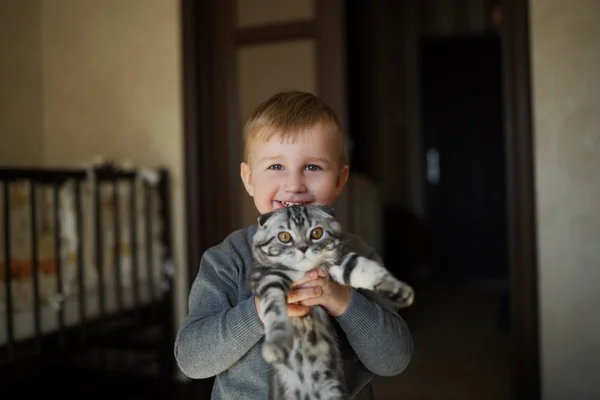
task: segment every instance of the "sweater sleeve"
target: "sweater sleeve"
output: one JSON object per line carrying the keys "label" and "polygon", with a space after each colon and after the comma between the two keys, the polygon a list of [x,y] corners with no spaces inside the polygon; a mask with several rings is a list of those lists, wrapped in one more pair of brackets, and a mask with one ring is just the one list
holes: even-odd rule
{"label": "sweater sleeve", "polygon": [[[390,302],[374,292],[352,288],[350,304],[345,313],[336,318],[345,333],[349,343],[363,365],[373,373],[382,376],[391,376],[399,374],[409,365],[413,350],[413,339],[407,324],[395,310]],[[374,252],[368,257],[376,261],[382,262]]]}
{"label": "sweater sleeve", "polygon": [[264,327],[258,316],[253,297],[237,302],[238,293],[236,283],[240,268],[235,265],[242,261],[236,258],[235,253],[226,257],[220,252],[208,250],[203,256],[198,274],[191,288],[189,298],[189,311],[176,336],[174,351],[177,363],[182,372],[190,378],[202,379],[212,377],[226,370],[234,364],[256,344],[264,334]]}

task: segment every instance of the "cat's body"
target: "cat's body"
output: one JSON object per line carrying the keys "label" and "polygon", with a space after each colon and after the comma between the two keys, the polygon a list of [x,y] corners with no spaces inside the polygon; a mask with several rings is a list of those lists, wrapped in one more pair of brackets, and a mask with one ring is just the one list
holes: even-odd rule
{"label": "cat's body", "polygon": [[260,217],[253,244],[253,254],[254,262],[249,280],[253,294],[259,297],[265,323],[265,337],[262,347],[263,358],[272,365],[271,398],[290,400],[343,400],[347,394],[337,336],[327,312],[321,306],[313,307],[306,316],[291,318],[287,315],[287,296],[293,282],[304,276],[305,272],[314,268],[321,267],[327,271],[330,279],[352,287],[376,291],[393,301],[399,307],[408,307],[414,302],[414,292],[410,286],[396,279],[381,265],[369,259],[347,251],[342,240],[342,228],[335,219],[331,208],[314,206],[293,206],[271,212]]}

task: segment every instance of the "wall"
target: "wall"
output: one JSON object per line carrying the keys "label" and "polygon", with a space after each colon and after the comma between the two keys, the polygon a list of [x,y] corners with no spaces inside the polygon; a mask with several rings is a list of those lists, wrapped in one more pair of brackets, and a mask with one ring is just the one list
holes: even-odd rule
{"label": "wall", "polygon": [[[314,40],[300,40],[291,42],[261,44],[250,46],[243,46],[237,50],[239,92],[240,130],[243,130],[244,123],[256,106],[278,91],[290,89],[301,90],[316,93],[315,45]],[[241,226],[253,225],[257,222],[258,212],[254,204],[253,198],[248,195],[239,177],[239,189],[243,200]],[[244,149],[242,144],[239,149]],[[235,166],[239,165],[239,160]]]}
{"label": "wall", "polygon": [[40,0],[22,0],[18,1],[0,1],[0,66],[0,165],[36,165],[41,162],[42,152],[42,129],[41,72]]}
{"label": "wall", "polygon": [[2,163],[36,163],[48,166],[59,166],[88,163],[98,156],[120,162],[125,161],[150,167],[166,166],[172,174],[173,236],[175,262],[178,268],[176,279],[176,317],[179,322],[187,310],[185,297],[187,282],[184,231],[184,189],[181,108],[179,2],[163,0],[65,0],[27,1],[3,1],[0,10],[0,22],[2,42],[0,76],[4,76],[0,90],[0,154]]}
{"label": "wall", "polygon": [[[285,90],[300,90],[317,93],[316,41],[312,39],[301,39],[299,40],[286,40],[238,46],[235,51],[238,107],[239,113],[240,142],[242,137],[243,128],[246,120],[256,106],[278,91]],[[236,28],[258,27],[274,24],[311,20],[315,15],[315,6],[312,0],[237,0],[236,5]],[[241,220],[236,228],[255,224],[258,216],[253,199],[247,193],[239,177],[238,181],[237,188],[242,204]],[[242,160],[242,153],[237,160],[232,160],[232,168],[239,171],[239,165]],[[243,143],[238,147],[243,150]]]}
{"label": "wall", "polygon": [[600,349],[598,342],[600,335],[600,323],[598,308],[600,273],[600,163],[600,34],[600,3],[595,0],[577,0],[566,2],[555,0],[531,0],[531,23],[535,157],[538,204],[539,267],[541,332],[541,358],[543,399],[600,399]]}

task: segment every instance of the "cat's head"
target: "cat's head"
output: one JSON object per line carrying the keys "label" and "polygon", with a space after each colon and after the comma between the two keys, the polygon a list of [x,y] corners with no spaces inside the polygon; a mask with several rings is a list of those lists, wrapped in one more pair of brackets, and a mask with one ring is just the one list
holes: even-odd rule
{"label": "cat's head", "polygon": [[336,221],[333,209],[325,206],[305,205],[298,205],[274,210],[258,217],[258,228],[253,240],[254,254],[262,263],[278,264],[301,271],[306,271],[316,267],[315,263],[319,260],[330,262],[336,261],[341,245],[342,229],[340,224]]}

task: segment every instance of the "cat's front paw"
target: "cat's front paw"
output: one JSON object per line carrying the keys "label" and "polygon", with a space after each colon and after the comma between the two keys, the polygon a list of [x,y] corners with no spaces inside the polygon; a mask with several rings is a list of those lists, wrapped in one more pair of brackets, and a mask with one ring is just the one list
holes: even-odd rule
{"label": "cat's front paw", "polygon": [[284,362],[288,357],[292,349],[293,340],[291,336],[289,338],[281,336],[276,339],[278,340],[264,341],[262,348],[262,355],[265,361],[271,364],[275,364]]}
{"label": "cat's front paw", "polygon": [[398,280],[390,275],[386,275],[379,284],[375,286],[375,291],[390,299],[396,308],[405,308],[411,306],[414,302],[414,289],[407,284]]}

